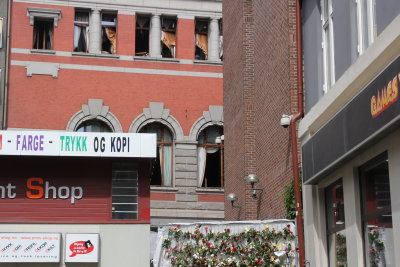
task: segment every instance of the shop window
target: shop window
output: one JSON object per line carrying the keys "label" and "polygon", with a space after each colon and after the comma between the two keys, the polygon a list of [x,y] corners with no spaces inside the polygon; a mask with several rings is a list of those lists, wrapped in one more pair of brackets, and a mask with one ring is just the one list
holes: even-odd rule
{"label": "shop window", "polygon": [[155,133],[157,136],[157,157],[152,161],[151,172],[151,177],[150,184],[156,186],[172,186],[172,161],[173,155],[172,150],[173,138],[171,133],[169,129],[165,126],[160,123],[152,123],[143,127],[140,131],[142,133]]}
{"label": "shop window", "polygon": [[87,11],[75,11],[74,28],[74,52],[88,52],[89,36],[89,12]]}
{"label": "shop window", "polygon": [[112,171],[112,219],[138,219],[138,168],[136,164],[113,164]]}
{"label": "shop window", "polygon": [[218,126],[209,126],[202,131],[199,135],[198,140],[198,167],[199,187],[224,187],[223,166],[223,143],[217,144],[215,139],[223,135],[223,131],[222,127]]}
{"label": "shop window", "polygon": [[196,19],[195,24],[195,59],[198,60],[205,60],[207,59],[208,49],[208,20],[204,20]]}
{"label": "shop window", "polygon": [[161,25],[162,29],[162,40],[161,46],[162,44],[162,49],[161,53],[163,58],[174,58],[175,56],[176,42],[176,28],[177,22],[176,18],[166,17],[162,17]]}
{"label": "shop window", "polygon": [[149,54],[149,47],[150,25],[150,16],[141,15],[137,15],[136,18],[136,30],[135,51],[135,55],[138,56],[148,56]]}
{"label": "shop window", "polygon": [[112,132],[112,130],[105,122],[95,119],[91,120],[88,120],[82,123],[77,127],[76,132]]}
{"label": "shop window", "polygon": [[325,189],[326,211],[327,230],[328,238],[329,262],[329,266],[347,266],[347,251],[346,244],[345,221],[344,205],[343,188],[342,179],[339,180]]}
{"label": "shop window", "polygon": [[360,167],[359,171],[360,175],[361,196],[362,214],[362,221],[364,233],[364,246],[366,266],[372,267],[395,266],[394,259],[393,226],[392,222],[391,199],[390,201],[391,193],[390,186],[387,153],[381,155]]}
{"label": "shop window", "polygon": [[50,19],[38,18],[34,18],[33,33],[33,49],[53,50],[53,39],[54,25],[54,21]]}
{"label": "shop window", "polygon": [[102,19],[101,23],[102,29],[102,53],[111,54],[116,54],[117,44],[116,30],[117,22],[117,16],[114,14],[102,13]]}

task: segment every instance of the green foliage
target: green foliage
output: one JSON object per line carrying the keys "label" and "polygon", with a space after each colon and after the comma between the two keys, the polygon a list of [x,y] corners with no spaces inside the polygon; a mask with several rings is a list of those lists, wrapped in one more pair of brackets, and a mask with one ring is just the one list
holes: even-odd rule
{"label": "green foliage", "polygon": [[292,182],[284,186],[285,188],[285,190],[283,194],[284,204],[286,212],[286,218],[290,220],[295,220],[296,216],[295,197],[294,187],[294,183],[292,180]]}

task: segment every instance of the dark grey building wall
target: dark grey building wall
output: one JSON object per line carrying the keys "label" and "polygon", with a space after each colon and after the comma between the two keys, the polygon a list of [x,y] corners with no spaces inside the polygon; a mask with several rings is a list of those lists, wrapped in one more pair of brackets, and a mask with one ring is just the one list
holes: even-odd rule
{"label": "dark grey building wall", "polygon": [[302,11],[303,29],[303,42],[304,64],[305,97],[306,112],[311,109],[312,106],[316,104],[323,95],[323,75],[322,42],[321,14],[320,1],[318,0],[309,0],[307,1],[303,1]]}
{"label": "dark grey building wall", "polygon": [[375,5],[376,11],[376,15],[377,35],[378,35],[389,25],[392,20],[400,14],[400,1],[398,0],[376,0],[376,7]]}
{"label": "dark grey building wall", "polygon": [[2,45],[0,49],[0,71],[1,69],[0,76],[0,129],[2,129],[3,122],[4,100],[4,93],[5,79],[6,71],[5,73],[6,61],[6,39],[7,25],[8,19],[7,21],[8,7],[8,0],[0,0],[0,18],[3,18],[2,39],[2,41],[1,39]]}
{"label": "dark grey building wall", "polygon": [[335,80],[337,81],[356,59],[358,55],[357,54],[357,9],[355,1],[332,1],[333,11],[333,20],[334,42]]}

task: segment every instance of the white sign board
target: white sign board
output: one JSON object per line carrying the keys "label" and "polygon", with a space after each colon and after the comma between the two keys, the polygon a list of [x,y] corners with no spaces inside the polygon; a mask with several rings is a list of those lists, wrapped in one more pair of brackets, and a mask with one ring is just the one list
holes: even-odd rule
{"label": "white sign board", "polygon": [[108,157],[125,157],[148,158],[152,158],[156,157],[156,134],[124,133],[92,133],[44,131],[0,131],[0,155],[18,155],[41,156],[53,156]]}
{"label": "white sign board", "polygon": [[99,239],[99,234],[66,234],[65,247],[65,262],[78,262],[95,263],[99,262],[99,253],[100,249],[99,244],[100,244]]}
{"label": "white sign board", "polygon": [[49,263],[60,262],[60,241],[61,237],[59,233],[0,233],[0,263],[10,262],[15,263],[22,263],[44,262]]}

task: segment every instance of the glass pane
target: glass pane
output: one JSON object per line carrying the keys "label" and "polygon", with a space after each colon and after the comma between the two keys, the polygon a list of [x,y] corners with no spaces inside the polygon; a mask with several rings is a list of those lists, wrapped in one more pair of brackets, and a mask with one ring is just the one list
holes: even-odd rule
{"label": "glass pane", "polygon": [[127,220],[127,219],[134,220],[138,218],[138,214],[137,213],[125,212],[113,212],[112,215],[112,219]]}
{"label": "glass pane", "polygon": [[389,213],[370,220],[369,220],[365,226],[364,230],[365,234],[365,240],[367,240],[366,249],[366,256],[367,266],[374,267],[388,267],[395,266],[394,257],[394,248],[393,233],[392,218],[391,213]]}
{"label": "glass pane", "polygon": [[362,15],[361,21],[362,25],[361,26],[363,47],[364,51],[369,45],[369,36],[368,10],[368,0],[361,0],[361,7]]}
{"label": "glass pane", "polygon": [[76,131],[77,132],[112,132],[112,131],[109,126],[105,123],[99,120],[95,120],[89,120],[84,122],[79,125]]}
{"label": "glass pane", "polygon": [[329,235],[328,239],[329,245],[329,254],[330,266],[341,267],[346,267],[348,266],[347,261],[347,253],[346,240],[346,236],[345,231],[342,231]]}
{"label": "glass pane", "polygon": [[326,211],[328,231],[333,228],[342,226],[344,228],[345,220],[344,206],[343,187],[342,180],[339,181],[328,187],[325,192],[326,196]]}

